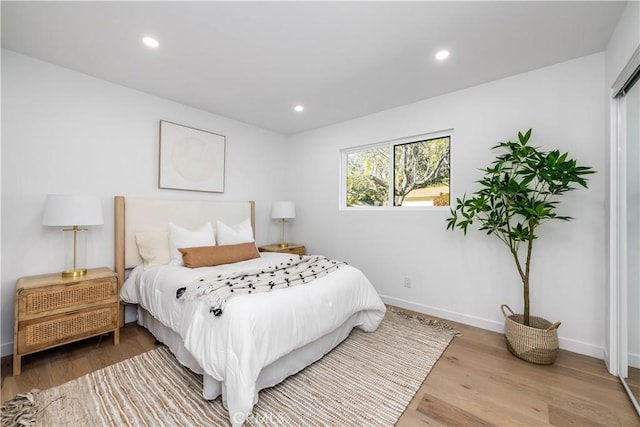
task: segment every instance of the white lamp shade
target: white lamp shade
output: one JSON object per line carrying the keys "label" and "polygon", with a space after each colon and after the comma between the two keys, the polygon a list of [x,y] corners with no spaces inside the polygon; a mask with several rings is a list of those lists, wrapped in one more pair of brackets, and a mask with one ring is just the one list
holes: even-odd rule
{"label": "white lamp shade", "polygon": [[296,218],[295,206],[294,202],[286,201],[279,201],[273,203],[272,210],[272,219],[289,219]]}
{"label": "white lamp shade", "polygon": [[103,224],[103,219],[102,206],[99,198],[95,196],[81,195],[47,195],[42,220],[42,224],[46,226],[80,226],[99,225]]}

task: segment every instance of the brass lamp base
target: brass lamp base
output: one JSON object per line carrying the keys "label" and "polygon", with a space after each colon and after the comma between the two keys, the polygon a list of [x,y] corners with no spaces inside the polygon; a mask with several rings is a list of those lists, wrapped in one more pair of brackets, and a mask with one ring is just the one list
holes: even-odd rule
{"label": "brass lamp base", "polygon": [[73,270],[66,270],[61,273],[63,278],[64,277],[79,277],[83,276],[87,274],[87,269],[77,269]]}
{"label": "brass lamp base", "polygon": [[281,219],[282,229],[282,234],[281,243],[278,244],[278,247],[282,249],[282,248],[286,248],[290,245],[287,243],[285,243],[285,225],[286,219],[284,218]]}

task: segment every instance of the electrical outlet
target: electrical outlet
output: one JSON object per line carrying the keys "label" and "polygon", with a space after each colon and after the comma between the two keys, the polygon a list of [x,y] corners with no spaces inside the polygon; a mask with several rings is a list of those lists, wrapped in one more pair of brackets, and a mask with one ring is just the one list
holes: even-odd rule
{"label": "electrical outlet", "polygon": [[405,277],[404,280],[404,287],[407,288],[411,288],[412,284],[411,282],[411,278],[407,277]]}

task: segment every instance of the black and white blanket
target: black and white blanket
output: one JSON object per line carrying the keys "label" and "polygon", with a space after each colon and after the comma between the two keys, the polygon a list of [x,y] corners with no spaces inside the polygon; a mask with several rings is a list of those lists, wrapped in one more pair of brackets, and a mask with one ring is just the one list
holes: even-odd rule
{"label": "black and white blanket", "polygon": [[199,298],[210,306],[210,312],[216,316],[220,316],[223,312],[227,300],[233,296],[264,292],[268,292],[275,289],[281,289],[310,282],[317,278],[324,276],[346,264],[345,262],[331,260],[322,256],[300,256],[294,257],[263,269],[214,275],[198,278],[190,284],[177,290],[176,297],[181,301]]}

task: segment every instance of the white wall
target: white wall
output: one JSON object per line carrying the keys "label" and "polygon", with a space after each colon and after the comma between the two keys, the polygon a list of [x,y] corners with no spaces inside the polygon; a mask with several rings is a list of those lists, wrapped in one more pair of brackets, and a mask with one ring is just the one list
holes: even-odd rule
{"label": "white wall", "polygon": [[[486,166],[494,157],[488,149],[498,142],[517,137],[517,132],[533,128],[532,142],[545,148],[567,151],[582,164],[593,166],[599,173],[590,178],[590,188],[566,194],[560,205],[559,213],[577,218],[569,223],[548,223],[542,227],[535,245],[532,264],[532,314],[563,323],[559,330],[562,348],[602,358],[605,319],[604,174],[605,166],[602,153],[605,136],[604,53],[578,59],[294,136],[289,138],[290,173],[297,178],[291,195],[299,207],[293,227],[296,238],[311,251],[346,260],[363,270],[386,301],[397,305],[502,332],[504,324],[499,305],[507,302],[516,312],[522,310],[520,281],[507,249],[497,239],[473,232],[466,236],[446,230],[447,209],[393,211],[389,210],[359,212],[338,210],[339,180],[339,149],[453,128],[451,186],[453,199],[477,188],[474,183],[481,175],[477,168]],[[404,276],[412,278],[413,288],[403,288]]]}
{"label": "white wall", "polygon": [[[21,276],[60,271],[63,264],[63,234],[58,228],[41,226],[42,207],[47,193],[94,194],[102,198],[105,224],[90,230],[87,245],[87,262],[90,267],[104,266],[113,267],[113,196],[157,197],[256,201],[257,241],[260,245],[278,240],[278,225],[270,220],[270,205],[275,200],[285,198],[285,178],[286,140],[281,135],[113,84],[2,49],[2,194],[1,355],[12,353],[15,281]],[[158,189],[158,122],[162,119],[226,135],[225,193],[219,194]]]}
{"label": "white wall", "polygon": [[606,81],[607,89],[611,87],[621,72],[628,62],[636,48],[640,45],[640,1],[629,1],[609,41],[606,51]]}

